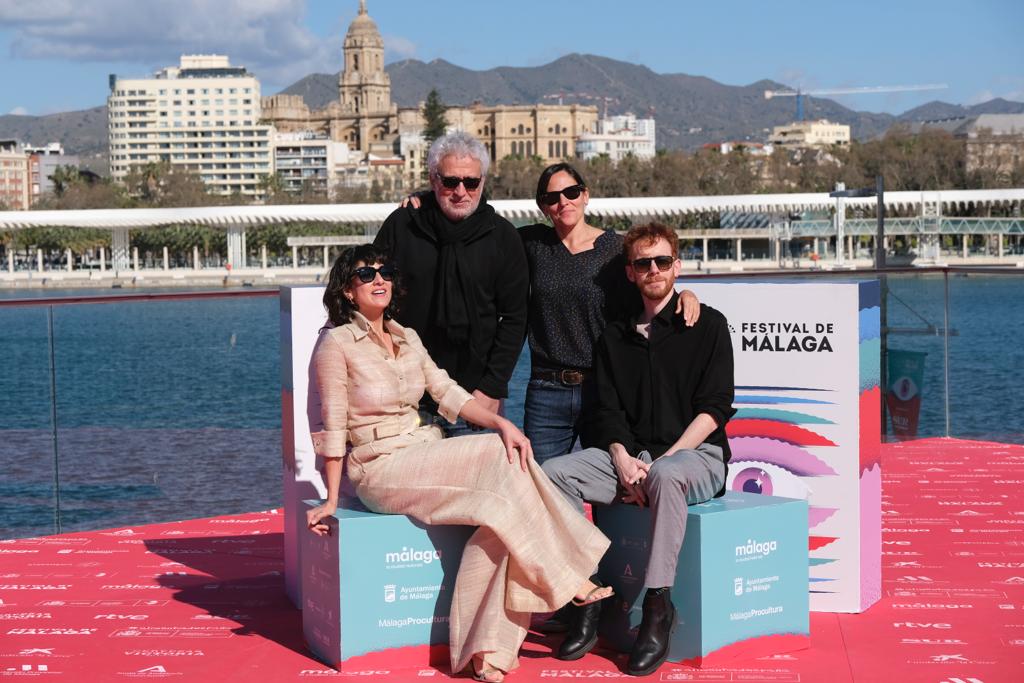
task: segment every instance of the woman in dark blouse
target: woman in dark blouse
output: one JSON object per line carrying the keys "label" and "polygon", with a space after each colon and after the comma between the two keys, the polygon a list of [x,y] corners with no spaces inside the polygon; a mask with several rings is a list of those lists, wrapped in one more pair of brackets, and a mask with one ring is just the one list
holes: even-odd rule
{"label": "woman in dark blouse", "polygon": [[[596,398],[592,380],[593,350],[607,323],[629,314],[639,303],[636,289],[626,280],[621,235],[589,225],[584,216],[590,193],[581,174],[567,162],[548,166],[539,177],[536,196],[537,205],[553,225],[535,224],[520,229],[530,269],[530,286],[528,337],[531,354],[531,377],[526,393],[524,430],[532,444],[535,458],[538,462],[570,452],[583,430]],[[699,301],[688,289],[678,298],[688,324],[693,325],[699,314]]]}

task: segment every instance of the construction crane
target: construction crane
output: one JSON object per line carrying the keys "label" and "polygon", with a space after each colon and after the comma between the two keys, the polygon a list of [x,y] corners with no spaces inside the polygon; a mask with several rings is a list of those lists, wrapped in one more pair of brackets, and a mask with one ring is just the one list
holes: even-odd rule
{"label": "construction crane", "polygon": [[561,91],[556,93],[548,94],[542,96],[543,99],[557,99],[559,105],[563,105],[563,100],[570,97],[578,99],[603,102],[603,118],[607,119],[608,111],[608,104],[611,102],[617,104],[620,102],[618,98],[598,95],[593,95],[583,92],[577,92],[569,93]]}
{"label": "construction crane", "polygon": [[767,90],[763,93],[766,100],[775,97],[796,97],[796,117],[798,121],[804,121],[803,96],[818,96],[885,93],[894,92],[938,90],[948,88],[947,84],[926,84],[926,85],[858,87],[835,89],[824,89],[804,91],[800,89],[792,90]]}

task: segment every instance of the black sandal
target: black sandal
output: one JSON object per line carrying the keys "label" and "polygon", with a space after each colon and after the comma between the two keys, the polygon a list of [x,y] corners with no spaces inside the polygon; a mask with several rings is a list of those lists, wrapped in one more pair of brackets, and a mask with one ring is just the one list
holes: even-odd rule
{"label": "black sandal", "polygon": [[[588,592],[586,596],[582,599],[577,598],[574,596],[571,601],[572,604],[577,607],[583,607],[587,605],[595,603],[613,596],[615,591],[609,587],[598,584]],[[609,588],[609,594],[595,598],[594,594],[599,591],[606,588]]]}

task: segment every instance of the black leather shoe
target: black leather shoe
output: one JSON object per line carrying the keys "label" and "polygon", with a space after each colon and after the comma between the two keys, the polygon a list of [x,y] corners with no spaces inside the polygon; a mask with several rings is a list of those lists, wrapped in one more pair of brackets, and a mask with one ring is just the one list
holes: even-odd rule
{"label": "black leather shoe", "polygon": [[642,619],[637,638],[631,651],[627,666],[627,673],[634,676],[645,676],[654,673],[664,662],[668,656],[672,633],[675,631],[676,611],[672,603],[669,588],[653,590],[649,589],[645,595],[642,607]]}
{"label": "black leather shoe", "polygon": [[598,639],[598,625],[601,613],[602,601],[598,601],[581,607],[569,605],[565,608],[568,612],[570,619],[566,637],[560,645],[555,656],[560,660],[567,661],[572,661],[580,659],[594,648]]}
{"label": "black leather shoe", "polygon": [[535,627],[540,633],[550,634],[563,633],[569,629],[570,623],[573,621],[572,604],[567,604],[550,615],[545,621]]}

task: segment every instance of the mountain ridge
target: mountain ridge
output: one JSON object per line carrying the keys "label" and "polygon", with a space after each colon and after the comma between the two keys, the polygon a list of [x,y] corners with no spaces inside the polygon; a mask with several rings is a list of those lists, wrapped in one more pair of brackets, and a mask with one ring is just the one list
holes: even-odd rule
{"label": "mountain ridge", "polygon": [[[652,113],[657,121],[658,148],[693,150],[708,142],[765,139],[771,127],[791,122],[796,112],[793,98],[764,99],[764,90],[787,88],[783,84],[767,79],[740,86],[724,84],[707,77],[681,73],[658,74],[646,66],[590,54],[571,53],[539,67],[502,66],[477,72],[439,58],[426,63],[412,58],[385,65],[392,82],[392,100],[402,107],[417,107],[433,87],[449,105],[564,103],[594,104],[613,115],[631,111],[641,117]],[[106,106],[99,106],[83,110],[38,116],[0,115],[0,138],[12,138],[37,144],[60,140],[69,154],[78,154],[84,162],[104,172],[107,149]],[[969,106],[933,101],[896,115],[852,110],[834,101],[815,97],[804,97],[806,119],[825,118],[850,125],[853,138],[864,141],[882,134],[895,123],[991,113],[1024,113],[1024,104],[999,98]],[[309,74],[279,92],[300,95],[312,109],[318,109],[338,98],[338,74]]]}

